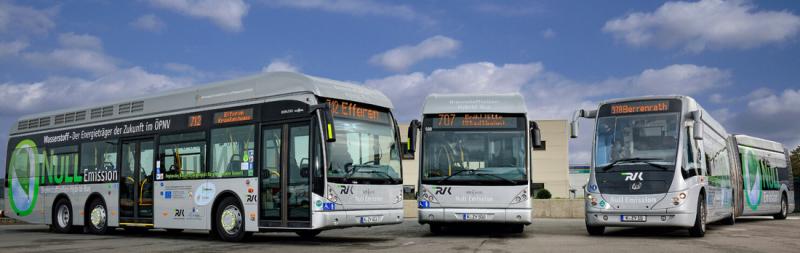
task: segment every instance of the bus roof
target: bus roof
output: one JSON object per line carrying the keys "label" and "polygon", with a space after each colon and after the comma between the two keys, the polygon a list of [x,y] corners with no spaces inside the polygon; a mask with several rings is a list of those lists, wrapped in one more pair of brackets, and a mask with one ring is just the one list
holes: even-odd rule
{"label": "bus roof", "polygon": [[527,114],[527,108],[523,96],[518,93],[508,93],[506,94],[430,94],[426,99],[423,106],[423,114],[454,113],[514,113]]}
{"label": "bus roof", "polygon": [[600,103],[601,106],[605,104],[634,101],[647,100],[670,99],[678,99],[682,101],[686,106],[687,110],[686,112],[690,112],[696,110],[702,111],[702,118],[705,123],[710,126],[712,130],[713,130],[723,138],[727,139],[728,133],[720,123],[716,120],[693,98],[689,96],[681,95],[654,95],[650,96],[644,96],[624,98],[612,99],[604,101]]}
{"label": "bus roof", "polygon": [[41,113],[22,116],[15,126],[11,128],[10,134],[15,134],[78,125],[115,120],[165,112],[171,112],[193,108],[215,106],[236,102],[278,97],[286,95],[313,94],[317,96],[346,100],[373,105],[389,109],[394,108],[391,102],[382,92],[354,84],[291,72],[271,72],[258,74],[233,80],[222,81],[200,86],[196,86],[170,91],[162,92],[156,95],[132,99],[128,99],[86,107],[81,107]]}
{"label": "bus roof", "polygon": [[776,152],[781,153],[785,153],[784,148],[782,144],[777,142],[759,138],[751,136],[737,134],[733,136],[738,144],[754,148],[762,149]]}

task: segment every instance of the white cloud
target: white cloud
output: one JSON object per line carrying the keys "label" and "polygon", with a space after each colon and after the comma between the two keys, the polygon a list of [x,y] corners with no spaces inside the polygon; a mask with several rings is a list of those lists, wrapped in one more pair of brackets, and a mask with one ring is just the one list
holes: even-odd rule
{"label": "white cloud", "polygon": [[205,18],[210,20],[220,27],[226,30],[237,32],[243,30],[242,20],[247,14],[250,6],[241,0],[150,0],[150,3],[154,6],[178,12],[184,15],[200,18]]}
{"label": "white cloud", "polygon": [[153,14],[147,14],[139,17],[135,20],[129,23],[129,25],[137,29],[145,31],[154,32],[158,33],[163,31],[166,27],[166,24],[159,18]]}
{"label": "white cloud", "polygon": [[273,59],[270,64],[262,68],[262,72],[275,72],[282,71],[295,72],[299,72],[300,68],[297,66],[289,62],[289,60],[285,59]]}
{"label": "white cloud", "polygon": [[674,94],[693,95],[714,88],[726,85],[730,82],[730,74],[728,71],[707,67],[688,64],[679,64],[670,66],[660,69],[646,69],[639,75],[629,79],[631,88],[635,91],[644,94]]}
{"label": "white cloud", "polygon": [[787,113],[800,113],[800,90],[787,89],[780,94],[766,93],[766,90],[758,90],[753,93],[759,93],[753,95],[754,98],[748,102],[748,107],[751,111],[758,112],[769,115],[773,115]]}
{"label": "white cloud", "polygon": [[[776,141],[783,143],[786,148],[792,149],[800,145],[800,135],[795,126],[800,126],[800,89],[786,89],[779,93],[770,90],[765,88],[759,88],[737,100],[746,105],[744,110],[737,112],[728,111],[727,114],[723,114],[728,132],[739,134],[745,134]],[[714,116],[717,117],[717,112],[714,112]]]}
{"label": "white cloud", "polygon": [[18,35],[26,34],[41,35],[45,35],[56,26],[54,20],[53,20],[58,12],[58,8],[36,9],[29,7],[16,5],[10,2],[0,1],[0,33],[8,33]]}
{"label": "white cloud", "polygon": [[17,41],[5,42],[0,42],[0,57],[7,56],[13,56],[17,55],[23,50],[29,46],[27,42],[19,40],[15,40]]}
{"label": "white cloud", "polygon": [[261,0],[268,5],[278,7],[287,7],[301,9],[311,9],[337,13],[342,13],[361,16],[368,15],[390,17],[398,18],[408,20],[417,20],[427,25],[436,23],[433,19],[425,15],[419,13],[410,7],[403,5],[396,5],[373,1],[374,0]]}
{"label": "white cloud", "polygon": [[553,29],[549,28],[548,28],[542,31],[542,37],[546,39],[550,39],[555,37],[556,35],[555,31]]}
{"label": "white cloud", "polygon": [[420,61],[433,58],[439,58],[453,55],[460,48],[460,42],[454,39],[444,36],[438,35],[429,38],[416,45],[406,45],[391,49],[385,52],[372,56],[370,60],[371,63],[382,66],[390,70],[397,71],[402,71],[414,64]]}
{"label": "white cloud", "polygon": [[709,49],[722,49],[729,48],[746,49],[760,46],[765,44],[783,42],[796,35],[800,32],[800,17],[787,11],[760,11],[752,4],[746,1],[703,0],[696,2],[667,2],[653,12],[635,12],[620,18],[608,20],[602,30],[612,34],[617,38],[632,46],[642,46],[653,45],[665,48],[679,47],[691,52],[699,52]]}
{"label": "white cloud", "polygon": [[78,35],[71,33],[67,33],[59,35],[59,43],[61,47],[57,48],[50,52],[28,52],[22,54],[22,58],[31,64],[37,67],[43,67],[57,69],[70,69],[84,71],[91,73],[95,75],[99,75],[117,70],[117,60],[104,53],[102,46],[102,42],[99,38],[89,35]]}

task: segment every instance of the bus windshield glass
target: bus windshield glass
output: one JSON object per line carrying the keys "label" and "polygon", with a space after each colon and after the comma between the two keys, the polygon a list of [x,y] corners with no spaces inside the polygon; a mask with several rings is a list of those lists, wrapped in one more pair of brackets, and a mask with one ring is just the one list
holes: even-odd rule
{"label": "bus windshield glass", "polygon": [[426,125],[431,126],[429,131],[425,130],[423,140],[423,153],[422,182],[427,184],[464,185],[516,185],[527,184],[527,175],[525,166],[526,150],[527,145],[525,131],[519,127],[525,121],[523,117],[481,116],[484,122],[476,123],[475,118],[467,115],[451,117],[438,117],[427,121]]}
{"label": "bus windshield glass", "polygon": [[328,155],[329,168],[327,175],[328,181],[336,183],[351,184],[402,184],[401,171],[401,163],[395,128],[390,113],[364,108],[352,103],[336,101],[337,105],[329,100],[334,116],[334,123],[336,134],[336,141],[328,143]]}
{"label": "bus windshield glass", "polygon": [[648,114],[600,117],[597,124],[595,159],[595,168],[600,169],[604,172],[612,167],[626,163],[647,163],[660,169],[673,170],[677,154],[679,138],[679,113],[660,113],[658,114]]}

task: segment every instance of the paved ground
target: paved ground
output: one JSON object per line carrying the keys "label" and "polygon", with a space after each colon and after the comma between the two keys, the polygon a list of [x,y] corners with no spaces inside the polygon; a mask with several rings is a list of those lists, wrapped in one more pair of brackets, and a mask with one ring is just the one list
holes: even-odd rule
{"label": "paved ground", "polygon": [[324,252],[423,252],[427,253],[466,252],[623,252],[649,253],[656,252],[800,252],[800,216],[793,216],[786,220],[780,221],[769,218],[754,218],[740,219],[735,226],[711,225],[705,238],[688,238],[686,230],[654,229],[609,229],[603,237],[588,237],[584,230],[583,220],[573,219],[538,219],[521,235],[511,235],[490,228],[462,229],[439,236],[429,234],[427,226],[421,226],[414,221],[408,221],[400,225],[368,228],[354,228],[339,230],[325,231],[317,239],[303,240],[293,234],[283,233],[261,233],[244,243],[227,243],[210,239],[206,233],[199,231],[170,234],[157,230],[141,233],[118,231],[111,235],[99,236],[80,234],[51,234],[44,225],[0,225],[0,252],[126,252],[283,252],[311,253]]}

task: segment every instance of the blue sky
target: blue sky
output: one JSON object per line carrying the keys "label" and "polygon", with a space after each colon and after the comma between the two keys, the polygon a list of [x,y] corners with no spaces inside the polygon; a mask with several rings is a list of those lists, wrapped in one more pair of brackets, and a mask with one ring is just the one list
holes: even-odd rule
{"label": "blue sky", "polygon": [[[566,119],[576,108],[591,108],[606,98],[657,94],[682,94],[694,96],[732,133],[744,133],[780,141],[789,146],[800,145],[800,56],[800,1],[724,1],[718,0],[662,2],[652,1],[492,1],[261,0],[249,1],[194,0],[86,1],[0,1],[0,142],[6,144],[8,130],[20,115],[108,101],[248,75],[264,71],[289,70],[361,84],[384,91],[394,102],[401,122],[418,116],[422,99],[430,92],[523,92],[534,119]],[[588,162],[590,139],[589,122],[583,122],[582,137],[571,142],[571,163]]]}

